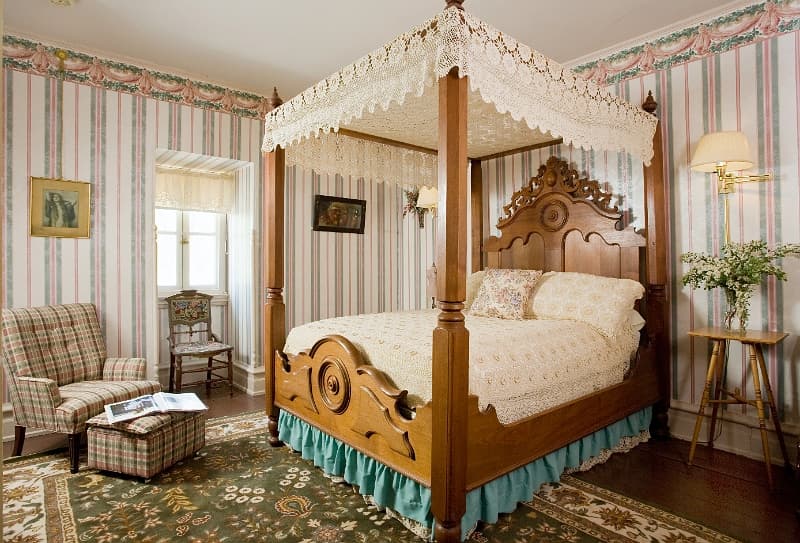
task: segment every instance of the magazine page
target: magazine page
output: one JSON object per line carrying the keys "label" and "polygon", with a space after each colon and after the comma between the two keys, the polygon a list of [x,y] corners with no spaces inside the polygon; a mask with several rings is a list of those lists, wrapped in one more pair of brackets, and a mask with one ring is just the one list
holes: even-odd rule
{"label": "magazine page", "polygon": [[195,393],[169,393],[159,392],[152,395],[158,410],[163,412],[170,411],[200,411],[207,410],[207,406],[203,403]]}
{"label": "magazine page", "polygon": [[159,411],[159,409],[152,395],[145,395],[133,399],[105,405],[104,408],[109,422],[114,423],[129,420]]}

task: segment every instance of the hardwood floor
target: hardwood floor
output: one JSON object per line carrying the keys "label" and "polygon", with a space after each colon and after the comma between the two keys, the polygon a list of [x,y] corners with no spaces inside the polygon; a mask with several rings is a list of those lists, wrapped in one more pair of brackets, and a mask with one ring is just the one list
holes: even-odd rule
{"label": "hardwood floor", "polygon": [[768,489],[764,463],[699,445],[692,466],[687,465],[689,442],[675,439],[665,441],[653,441],[639,446],[628,453],[615,455],[606,463],[576,476],[584,480],[703,524],[740,540],[754,542],[800,542],[800,521],[795,514],[800,502],[799,482],[791,470],[773,464],[774,491]]}
{"label": "hardwood floor", "polygon": [[[800,502],[800,484],[793,473],[778,466],[772,467],[776,484],[774,492],[768,489],[763,463],[705,447],[698,447],[694,466],[686,466],[689,443],[679,440],[644,443],[627,454],[615,454],[608,462],[576,476],[584,480],[703,524],[742,541],[786,543],[800,541],[800,522],[794,513]],[[259,410],[263,408],[264,397],[250,397],[240,391],[229,397],[226,389],[218,388],[207,398],[203,392],[198,393],[209,407],[209,418]],[[66,437],[58,434],[27,438],[23,453],[28,454],[66,447]],[[3,444],[3,458],[11,455],[12,441]]]}

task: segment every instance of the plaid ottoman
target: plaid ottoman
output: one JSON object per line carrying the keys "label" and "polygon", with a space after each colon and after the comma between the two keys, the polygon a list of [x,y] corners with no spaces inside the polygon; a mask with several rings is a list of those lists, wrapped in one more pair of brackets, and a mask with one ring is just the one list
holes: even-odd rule
{"label": "plaid ottoman", "polygon": [[114,424],[109,423],[104,413],[89,419],[87,423],[88,453],[88,467],[122,473],[147,479],[178,462],[192,455],[205,445],[205,412],[173,412],[170,413],[150,415],[127,421]]}

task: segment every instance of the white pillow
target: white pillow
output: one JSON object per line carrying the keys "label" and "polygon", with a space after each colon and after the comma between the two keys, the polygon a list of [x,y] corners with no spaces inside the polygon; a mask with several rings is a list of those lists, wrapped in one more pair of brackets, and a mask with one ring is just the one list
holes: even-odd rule
{"label": "white pillow", "polygon": [[465,310],[469,310],[471,307],[477,295],[481,285],[485,277],[486,270],[481,270],[468,275],[466,282],[466,291]]}
{"label": "white pillow", "polygon": [[526,311],[527,316],[542,319],[575,320],[587,323],[608,337],[613,337],[627,326],[630,311],[634,306],[634,302],[644,294],[644,288],[639,282],[628,279],[621,279],[574,272],[547,272],[536,284]]}
{"label": "white pillow", "polygon": [[532,290],[536,282],[542,275],[542,271],[534,270],[488,269],[479,289],[477,296],[471,306],[470,315],[507,319],[522,320],[525,316],[525,310]]}
{"label": "white pillow", "polygon": [[645,319],[642,316],[637,310],[631,309],[628,314],[628,318],[626,320],[626,325],[630,328],[636,331],[640,331],[646,323]]}

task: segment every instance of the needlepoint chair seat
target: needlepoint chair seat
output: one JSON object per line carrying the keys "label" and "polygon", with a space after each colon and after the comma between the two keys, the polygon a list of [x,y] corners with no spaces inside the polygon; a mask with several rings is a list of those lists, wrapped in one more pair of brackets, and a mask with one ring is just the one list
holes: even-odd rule
{"label": "needlepoint chair seat", "polygon": [[[232,396],[233,392],[233,383],[232,346],[221,342],[212,330],[211,315],[211,302],[212,296],[195,290],[184,290],[167,298],[169,326],[170,363],[169,392],[180,391],[184,385],[183,373],[205,373],[205,379],[189,384],[194,385],[205,384],[207,394],[210,394],[211,385],[227,381]],[[183,357],[205,358],[208,362],[203,367],[183,368]]]}
{"label": "needlepoint chair seat", "polygon": [[208,343],[196,342],[176,345],[174,349],[174,353],[183,355],[194,354],[205,354],[213,351],[216,352],[221,352],[227,349],[233,349],[229,345],[219,342],[213,341]]}
{"label": "needlepoint chair seat", "polygon": [[104,404],[125,400],[160,391],[159,382],[146,380],[146,363],[144,358],[108,358],[94,304],[83,303],[24,308],[2,309],[2,322],[3,360],[15,424],[14,456],[21,455],[27,426],[68,435],[71,469],[72,473],[78,472],[80,436],[86,429],[86,420],[104,411]]}

